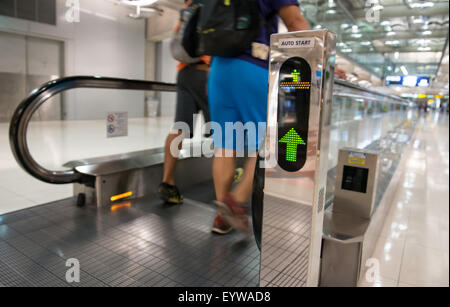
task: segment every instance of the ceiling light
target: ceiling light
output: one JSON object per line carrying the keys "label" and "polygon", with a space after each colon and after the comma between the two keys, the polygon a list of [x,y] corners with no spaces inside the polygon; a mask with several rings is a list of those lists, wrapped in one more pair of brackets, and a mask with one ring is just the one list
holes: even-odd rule
{"label": "ceiling light", "polygon": [[395,59],[399,59],[400,53],[399,52],[395,52],[394,55]]}
{"label": "ceiling light", "polygon": [[431,51],[431,47],[419,47],[418,50],[421,51]]}
{"label": "ceiling light", "polygon": [[380,23],[380,25],[385,26],[387,26],[391,24],[391,22],[389,21],[384,21]]}
{"label": "ceiling light", "polygon": [[351,37],[356,38],[361,38],[362,36],[362,34],[360,33],[355,33],[351,34]]}
{"label": "ceiling light", "polygon": [[397,40],[392,40],[394,41],[386,41],[385,44],[388,45],[397,45],[401,42]]}
{"label": "ceiling light", "polygon": [[405,66],[401,66],[400,68],[404,75],[408,75],[408,72]]}
{"label": "ceiling light", "polygon": [[345,53],[349,53],[353,51],[352,50],[351,48],[348,48],[340,50]]}
{"label": "ceiling light", "polygon": [[158,1],[159,0],[122,0],[121,2],[127,5],[138,6],[147,6],[152,4]]}
{"label": "ceiling light", "polygon": [[326,11],[326,14],[336,14],[337,12],[337,11],[333,9],[330,9]]}
{"label": "ceiling light", "polygon": [[426,31],[425,31],[421,34],[426,35],[431,35],[432,33],[432,31],[428,30]]}
{"label": "ceiling light", "polygon": [[431,43],[431,40],[427,39],[421,39],[416,41],[418,42],[416,43],[423,45],[425,45]]}
{"label": "ceiling light", "polygon": [[389,36],[392,36],[396,34],[395,32],[391,31],[392,32],[389,32],[385,35]]}
{"label": "ceiling light", "polygon": [[368,46],[372,44],[371,43],[370,41],[364,41],[359,43],[364,46]]}
{"label": "ceiling light", "polygon": [[411,8],[429,8],[434,6],[434,3],[432,2],[415,2],[417,3],[412,3],[410,4]]}
{"label": "ceiling light", "polygon": [[359,31],[359,27],[357,25],[353,25],[352,28],[352,32],[354,33],[358,33]]}
{"label": "ceiling light", "polygon": [[415,24],[424,23],[424,22],[423,18],[419,17],[420,18],[413,18],[413,23]]}
{"label": "ceiling light", "polygon": [[375,5],[373,8],[372,6],[372,10],[380,10],[384,9],[384,6],[377,4],[379,5]]}

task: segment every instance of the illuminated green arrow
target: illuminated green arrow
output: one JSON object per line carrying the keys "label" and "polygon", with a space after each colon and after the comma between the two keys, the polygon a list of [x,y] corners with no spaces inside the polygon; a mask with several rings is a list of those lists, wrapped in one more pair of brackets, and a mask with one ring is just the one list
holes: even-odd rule
{"label": "illuminated green arrow", "polygon": [[281,140],[278,142],[282,143],[286,143],[287,145],[287,149],[286,160],[292,162],[297,162],[297,149],[298,145],[307,145],[304,141],[295,130],[293,127],[289,132],[285,134]]}

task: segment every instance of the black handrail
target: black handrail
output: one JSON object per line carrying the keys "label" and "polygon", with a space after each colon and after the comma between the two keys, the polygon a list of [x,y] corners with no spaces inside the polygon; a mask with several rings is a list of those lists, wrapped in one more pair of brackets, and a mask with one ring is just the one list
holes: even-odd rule
{"label": "black handrail", "polygon": [[83,181],[83,175],[74,170],[56,171],[52,171],[43,167],[34,160],[30,153],[27,142],[27,131],[28,125],[33,115],[40,106],[50,98],[57,94],[71,89],[80,88],[93,88],[110,89],[133,90],[160,91],[175,92],[177,88],[175,84],[171,84],[158,82],[91,76],[75,76],[58,79],[48,82],[31,92],[29,96],[22,101],[15,111],[11,120],[9,133],[10,139],[10,144],[14,157],[22,168],[31,175],[40,180],[48,183],[59,184],[65,184]]}
{"label": "black handrail", "polygon": [[[74,170],[54,171],[49,170],[43,167],[34,160],[30,153],[27,142],[27,131],[28,125],[33,115],[40,106],[46,101],[57,94],[71,89],[80,88],[93,88],[110,89],[133,90],[160,91],[174,92],[178,89],[175,84],[150,81],[125,79],[94,76],[72,76],[50,81],[31,92],[29,96],[22,101],[17,108],[11,120],[9,133],[10,137],[10,144],[14,157],[22,168],[32,176],[42,181],[55,184],[64,184],[78,182],[83,182],[84,176]],[[391,99],[403,102],[408,102],[398,97],[375,92],[369,89],[363,88],[343,80],[335,80],[335,84]]]}

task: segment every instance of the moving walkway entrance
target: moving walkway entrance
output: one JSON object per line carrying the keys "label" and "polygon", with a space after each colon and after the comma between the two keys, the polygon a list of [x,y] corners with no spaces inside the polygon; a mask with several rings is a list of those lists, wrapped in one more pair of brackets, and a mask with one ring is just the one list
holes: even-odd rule
{"label": "moving walkway entrance", "polygon": [[[309,232],[310,219],[297,219],[295,225],[280,221],[281,216],[290,220],[311,215],[310,208],[298,202],[293,213],[287,209],[292,208],[289,198],[281,201],[274,190],[279,179],[287,176],[280,172],[271,175],[267,193],[264,197],[266,213],[254,200],[252,213],[254,233],[248,239],[237,233],[221,238],[210,233],[210,227],[217,209],[211,202],[214,198],[211,177],[211,159],[204,157],[194,158],[189,151],[184,151],[178,169],[178,182],[185,195],[183,206],[165,206],[154,194],[162,172],[162,150],[158,149],[67,162],[65,170],[49,170],[35,161],[29,149],[27,135],[28,124],[33,114],[48,98],[65,91],[78,88],[159,91],[174,92],[176,85],[154,82],[96,77],[70,77],[47,83],[32,93],[19,107],[12,121],[10,133],[11,146],[18,162],[29,174],[42,181],[57,184],[74,184],[74,198],[64,200],[0,216],[0,283],[6,286],[22,285],[35,286],[67,286],[66,275],[71,260],[79,261],[81,274],[79,286],[239,286],[278,285],[293,286],[314,285],[318,281],[307,277],[312,275],[318,277],[318,265],[313,271],[309,266],[309,248],[291,250],[294,245],[306,247],[310,244],[307,237],[290,245],[296,237],[291,235],[298,230],[288,228],[303,223],[305,235]],[[334,97],[369,98],[375,101],[401,105],[403,101],[371,92],[343,82],[336,82]],[[315,209],[320,213],[328,200],[324,185],[314,191]],[[323,180],[334,167],[332,163],[319,169]],[[255,194],[256,199],[264,186],[263,181],[257,180]],[[264,238],[272,242],[264,254]],[[262,233],[263,214],[269,217],[265,221],[265,233]],[[261,271],[261,242],[265,268]],[[273,243],[286,240],[285,249]],[[320,108],[314,107],[310,111],[318,116]],[[317,130],[310,142],[318,137]],[[315,245],[314,254],[321,250]],[[321,229],[318,222],[314,231]],[[320,83],[315,79],[314,86]]]}

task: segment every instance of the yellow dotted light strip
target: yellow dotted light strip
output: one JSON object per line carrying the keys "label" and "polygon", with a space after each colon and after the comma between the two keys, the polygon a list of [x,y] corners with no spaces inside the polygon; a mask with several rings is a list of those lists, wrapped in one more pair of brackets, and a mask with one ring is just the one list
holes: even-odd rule
{"label": "yellow dotted light strip", "polygon": [[280,87],[283,88],[288,88],[305,89],[310,89],[311,85],[311,83],[309,82],[281,82]]}

